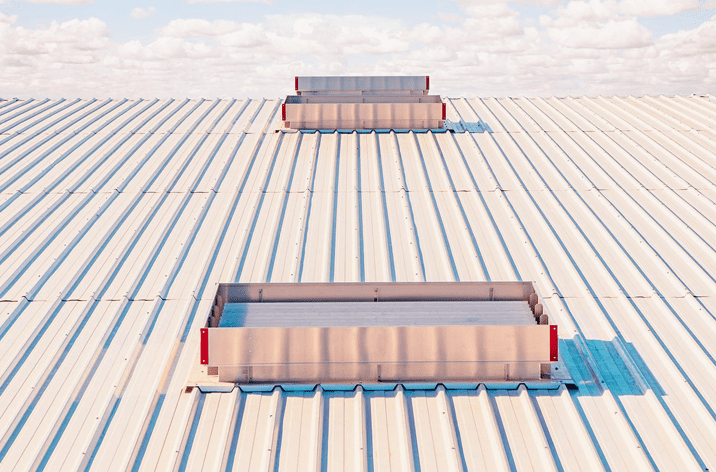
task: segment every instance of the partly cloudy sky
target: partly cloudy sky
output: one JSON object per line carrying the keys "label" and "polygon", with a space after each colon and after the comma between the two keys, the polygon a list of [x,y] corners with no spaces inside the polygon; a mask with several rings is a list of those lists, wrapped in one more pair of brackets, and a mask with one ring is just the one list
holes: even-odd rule
{"label": "partly cloudy sky", "polygon": [[716,0],[519,0],[361,0],[357,1],[221,0],[167,0],[144,2],[97,0],[0,0],[0,98],[20,97],[145,98],[281,97],[291,92],[294,75],[430,75],[432,92],[452,97],[467,96],[666,95],[716,92]]}

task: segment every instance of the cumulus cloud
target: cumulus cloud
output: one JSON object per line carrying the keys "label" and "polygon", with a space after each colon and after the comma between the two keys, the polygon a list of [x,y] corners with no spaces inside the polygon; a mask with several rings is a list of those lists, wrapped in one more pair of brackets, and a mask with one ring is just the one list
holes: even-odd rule
{"label": "cumulus cloud", "polygon": [[[662,54],[666,57],[676,58],[680,57],[685,59],[691,57],[700,57],[707,58],[716,54],[716,15],[709,20],[705,22],[696,29],[684,31],[664,36],[660,39],[660,43],[664,45]],[[709,66],[708,61],[704,62],[700,62],[696,60],[687,61],[702,66]]]}
{"label": "cumulus cloud", "polygon": [[240,2],[255,3],[273,4],[273,0],[187,0],[187,3],[191,4],[204,3],[236,3]]}
{"label": "cumulus cloud", "polygon": [[548,34],[557,44],[569,48],[621,49],[628,48],[638,48],[646,46],[652,43],[650,32],[635,20],[610,20],[606,22],[592,24],[584,22],[568,27],[551,29]]}
{"label": "cumulus cloud", "polygon": [[5,27],[0,33],[0,37],[3,44],[4,55],[13,54],[26,54],[33,55],[54,53],[56,58],[61,59],[64,53],[73,54],[80,52],[91,54],[103,49],[108,45],[109,31],[104,22],[95,18],[84,20],[75,19],[60,23],[54,21],[47,27],[35,29],[27,29],[22,27],[12,28]]}
{"label": "cumulus cloud", "polygon": [[29,3],[42,4],[52,4],[69,5],[73,5],[92,4],[94,0],[25,0]]}
{"label": "cumulus cloud", "polygon": [[687,11],[699,9],[702,6],[700,0],[650,0],[646,2],[642,0],[623,0],[617,4],[618,6],[618,12],[624,14],[646,17],[664,15],[671,15]]}
{"label": "cumulus cloud", "polygon": [[[0,24],[14,24],[17,20],[17,15],[5,15],[2,13],[0,13]],[[1,3],[2,0],[0,0]]]}
{"label": "cumulus cloud", "polygon": [[[555,19],[553,24],[562,25],[572,25],[584,21],[595,21],[613,19],[620,16],[635,17],[650,17],[664,15],[672,15],[704,7],[699,0],[651,0],[647,1],[639,0],[591,0],[587,1],[575,0],[557,8],[554,13]],[[550,22],[550,16],[542,17],[542,22]]]}
{"label": "cumulus cloud", "polygon": [[488,6],[498,4],[504,4],[508,3],[517,4],[533,4],[545,6],[561,4],[565,0],[453,0],[458,4],[466,6]]}
{"label": "cumulus cloud", "polygon": [[156,12],[156,8],[151,6],[146,8],[138,7],[133,8],[130,14],[133,18],[138,19],[143,19],[147,18]]}
{"label": "cumulus cloud", "polygon": [[463,11],[472,17],[479,18],[501,18],[518,16],[518,12],[508,5],[507,2],[494,2],[470,1],[466,1],[458,1]]}
{"label": "cumulus cloud", "polygon": [[208,36],[219,36],[231,33],[241,28],[241,24],[233,21],[221,20],[210,21],[202,19],[177,19],[169,22],[166,26],[162,27],[159,31],[162,36],[175,37],[180,38]]}

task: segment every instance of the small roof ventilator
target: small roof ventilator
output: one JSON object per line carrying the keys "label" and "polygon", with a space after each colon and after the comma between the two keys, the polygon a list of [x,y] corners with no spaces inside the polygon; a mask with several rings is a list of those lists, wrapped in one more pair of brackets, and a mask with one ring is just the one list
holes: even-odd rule
{"label": "small roof ventilator", "polygon": [[548,317],[531,282],[455,282],[451,283],[315,283],[219,284],[207,328],[201,329],[200,363],[207,374],[217,376],[219,382],[284,384],[291,383],[433,382],[497,381],[545,381],[552,378],[552,365],[558,361],[558,334],[556,325],[549,325]]}
{"label": "small roof ventilator", "polygon": [[351,76],[347,77],[295,77],[296,95],[287,96],[282,107],[282,117],[285,128],[305,130],[440,129],[446,118],[446,106],[438,95],[428,95],[430,80],[428,76]]}

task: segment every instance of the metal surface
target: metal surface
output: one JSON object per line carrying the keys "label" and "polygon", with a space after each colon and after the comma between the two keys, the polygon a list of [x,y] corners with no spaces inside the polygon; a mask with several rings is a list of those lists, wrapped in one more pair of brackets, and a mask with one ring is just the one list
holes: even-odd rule
{"label": "metal surface", "polygon": [[285,302],[261,303],[225,303],[217,327],[306,327],[435,326],[474,326],[514,325],[531,326],[537,324],[535,317],[526,301],[408,301],[376,302],[372,300],[364,302]]}
{"label": "metal surface", "polygon": [[[716,219],[716,98],[710,96],[447,99],[447,118],[463,133],[282,133],[279,100],[198,101],[42,100],[0,101],[0,148],[0,464],[2,470],[105,471],[390,470],[716,471],[716,284],[714,280]],[[265,392],[247,387],[210,395],[185,386],[200,353],[199,329],[205,324],[219,283],[534,280],[551,317],[560,325],[560,357],[570,370],[578,389],[539,390],[530,384],[495,389],[493,384],[347,387],[326,385],[303,391],[288,385]],[[493,132],[469,132],[482,122]]]}
{"label": "metal surface", "polygon": [[550,327],[537,325],[529,326],[498,326],[409,326],[246,328],[209,328],[209,365],[219,367],[219,380],[226,382],[258,381],[263,382],[342,382],[385,381],[463,381],[516,379],[540,380],[540,363],[550,363]]}
{"label": "metal surface", "polygon": [[288,105],[295,104],[307,104],[334,103],[338,102],[347,104],[356,103],[401,103],[405,104],[426,103],[442,103],[441,97],[434,95],[411,95],[375,93],[376,94],[325,94],[303,95],[288,95],[284,103]]}
{"label": "metal surface", "polygon": [[286,128],[305,130],[315,130],[416,129],[442,129],[445,118],[445,106],[440,97],[427,95],[429,87],[429,78],[425,76],[406,76],[384,77],[355,76],[351,77],[295,77],[296,96],[287,96],[282,107],[282,119]]}
{"label": "metal surface", "polygon": [[432,301],[529,301],[532,294],[536,295],[535,303],[539,303],[539,298],[532,283],[515,281],[505,282],[480,281],[476,282],[424,282],[332,282],[328,283],[314,282],[305,282],[301,284],[276,282],[268,283],[220,283],[216,291],[215,304],[232,303],[309,301],[318,302],[366,302],[389,301],[422,301],[428,299]]}
{"label": "metal surface", "polygon": [[[555,360],[552,327],[539,324],[535,311],[539,298],[532,284],[520,282],[445,282],[441,283],[245,284],[221,284],[217,290],[207,338],[202,337],[201,363],[218,368],[219,380],[223,382],[272,382],[278,384],[296,382],[355,382],[391,380],[395,381],[520,380],[539,380],[549,374],[549,368],[539,366]],[[250,299],[251,303],[236,303],[236,299]]]}
{"label": "metal surface", "polygon": [[339,76],[307,77],[303,76],[295,78],[295,89],[299,95],[318,93],[322,94],[341,93],[356,93],[360,94],[387,93],[395,94],[400,93],[414,93],[425,94],[429,88],[429,77],[425,76]]}
{"label": "metal surface", "polygon": [[286,127],[296,129],[343,129],[440,129],[443,123],[443,103],[407,103],[403,102],[387,103],[294,103],[286,103],[284,118]]}
{"label": "metal surface", "polygon": [[[311,382],[418,381],[539,380],[549,374],[549,369],[539,364],[555,361],[552,327],[538,324],[540,313],[534,314],[540,300],[532,284],[520,282],[455,282],[451,283],[223,284],[218,287],[206,340],[203,327],[201,363],[218,368],[219,380],[223,382],[271,382],[276,383]],[[237,299],[250,300],[250,303],[236,303]]]}

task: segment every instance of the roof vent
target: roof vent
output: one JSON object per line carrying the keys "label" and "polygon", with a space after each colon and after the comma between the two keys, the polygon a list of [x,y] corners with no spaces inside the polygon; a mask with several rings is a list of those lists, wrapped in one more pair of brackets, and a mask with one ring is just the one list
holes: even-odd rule
{"label": "roof vent", "polygon": [[557,326],[551,325],[531,282],[453,282],[449,283],[364,283],[220,284],[207,328],[201,329],[201,363],[222,382],[248,383],[343,382],[517,380],[539,381],[550,377],[551,364],[558,361]]}
{"label": "roof vent", "polygon": [[446,114],[446,106],[438,95],[428,95],[430,80],[428,76],[345,76],[343,77],[295,77],[296,95],[288,95],[282,107],[282,118],[286,128],[305,130],[363,130],[386,129],[442,129]]}

